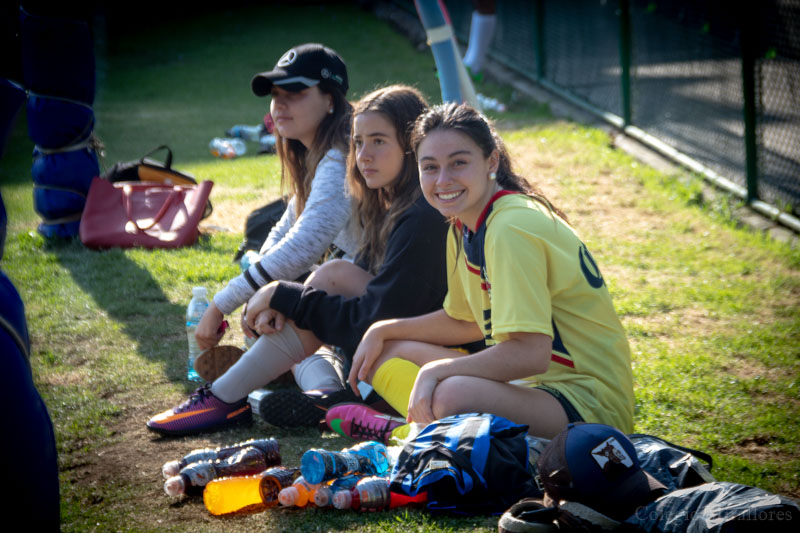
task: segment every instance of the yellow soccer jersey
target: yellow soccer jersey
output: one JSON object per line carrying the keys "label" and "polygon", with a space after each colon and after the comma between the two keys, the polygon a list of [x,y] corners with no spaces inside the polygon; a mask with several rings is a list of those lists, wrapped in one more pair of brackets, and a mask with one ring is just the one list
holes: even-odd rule
{"label": "yellow soccer jersey", "polygon": [[570,226],[537,201],[523,194],[501,191],[489,202],[474,232],[465,228],[461,246],[457,246],[454,227],[447,239],[448,291],[444,304],[445,313],[454,318],[477,323],[482,327],[487,345],[505,341],[511,332],[543,333],[553,338],[552,360],[546,373],[524,378],[531,386],[546,385],[560,391],[587,421],[609,424],[627,432],[632,432],[634,399],[630,352],[624,330],[616,314],[605,282],[589,251]]}

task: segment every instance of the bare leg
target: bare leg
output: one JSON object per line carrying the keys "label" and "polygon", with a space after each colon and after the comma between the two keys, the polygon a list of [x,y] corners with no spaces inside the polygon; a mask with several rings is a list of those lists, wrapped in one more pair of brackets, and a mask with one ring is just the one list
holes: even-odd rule
{"label": "bare leg", "polygon": [[[486,412],[502,416],[517,423],[529,425],[529,434],[545,438],[552,438],[566,426],[568,418],[561,404],[550,394],[543,390],[468,376],[453,376],[442,381],[435,389],[432,404],[434,415],[438,418],[468,412]],[[369,374],[368,381],[372,382],[378,369],[387,361],[394,358],[406,359],[420,367],[433,360],[464,355],[460,352],[443,347],[415,341],[391,341],[386,347]],[[405,390],[376,390],[385,398],[391,398],[399,405],[408,402],[413,381],[396,377],[392,379],[382,375],[381,383],[401,385]],[[394,406],[399,412],[405,411]]]}
{"label": "bare leg", "polygon": [[468,376],[454,376],[441,381],[434,391],[433,406],[434,415],[439,418],[455,414],[470,412],[486,412],[502,416],[516,423],[529,425],[529,434],[545,438],[552,438],[565,428],[568,423],[567,415],[558,400],[547,392],[539,389],[516,385]]}

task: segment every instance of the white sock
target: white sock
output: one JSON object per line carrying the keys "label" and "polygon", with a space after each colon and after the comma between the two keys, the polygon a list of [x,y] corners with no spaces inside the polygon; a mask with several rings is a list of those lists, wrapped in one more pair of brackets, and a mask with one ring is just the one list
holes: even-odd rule
{"label": "white sock", "polygon": [[344,389],[343,365],[339,357],[328,348],[323,346],[314,354],[308,357],[298,364],[294,366],[292,370],[298,385],[303,391],[316,390],[331,391]]}
{"label": "white sock", "polygon": [[248,394],[254,390],[267,384],[285,372],[289,371],[294,365],[302,362],[305,356],[302,344],[296,332],[287,324],[282,331],[268,335],[261,335],[253,346],[244,353],[239,360],[212,384],[211,391],[216,397],[228,404],[246,398]]}
{"label": "white sock", "polygon": [[474,11],[472,15],[468,48],[463,60],[464,64],[469,67],[472,73],[476,74],[481,71],[489,46],[493,37],[497,19],[496,14],[484,15]]}

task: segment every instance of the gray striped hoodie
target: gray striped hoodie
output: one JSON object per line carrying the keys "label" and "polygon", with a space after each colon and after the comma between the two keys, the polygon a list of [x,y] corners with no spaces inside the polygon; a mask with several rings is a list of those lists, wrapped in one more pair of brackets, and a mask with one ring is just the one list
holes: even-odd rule
{"label": "gray striped hoodie", "polygon": [[311,269],[332,243],[351,257],[356,253],[359,239],[354,224],[350,223],[351,206],[345,185],[345,156],[338,150],[330,149],[320,161],[311,184],[311,189],[303,211],[298,217],[295,213],[295,197],[291,198],[286,209],[278,223],[273,227],[260,251],[261,259],[258,263],[252,264],[247,271],[228,282],[227,286],[214,296],[214,303],[223,314],[229,314],[247,301],[256,291],[248,279],[248,275],[259,288],[273,280],[293,280]]}

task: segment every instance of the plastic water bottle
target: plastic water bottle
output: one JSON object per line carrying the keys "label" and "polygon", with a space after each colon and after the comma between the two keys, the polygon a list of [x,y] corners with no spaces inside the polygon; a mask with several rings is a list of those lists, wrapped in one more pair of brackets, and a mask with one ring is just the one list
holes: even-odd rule
{"label": "plastic water bottle", "polygon": [[276,145],[277,141],[274,134],[265,134],[259,138],[260,150],[261,153],[275,153],[277,149],[276,150]]}
{"label": "plastic water bottle", "polygon": [[309,504],[314,505],[314,497],[319,485],[307,483],[304,478],[301,476],[296,479],[292,485],[281,490],[278,495],[279,503],[283,506],[289,506],[304,507]]}
{"label": "plastic water bottle", "polygon": [[357,483],[363,476],[350,475],[352,476],[346,476],[333,480],[329,485],[322,485],[314,492],[314,502],[317,507],[325,507],[333,505],[333,497],[336,492],[345,490],[348,491],[355,487]]}
{"label": "plastic water bottle", "polygon": [[242,442],[215,448],[204,448],[192,450],[181,459],[166,462],[162,467],[162,473],[165,479],[178,475],[181,470],[188,465],[193,463],[207,461],[223,461],[237,453],[240,450],[249,447],[254,447],[259,449],[264,453],[267,466],[275,466],[281,464],[281,457],[279,451],[279,443],[273,438],[265,439],[252,439]]}
{"label": "plastic water bottle", "polygon": [[209,512],[214,515],[222,515],[236,513],[259,512],[278,505],[278,496],[282,488],[290,487],[300,473],[299,469],[279,466],[267,470],[255,476],[233,477],[226,477],[213,480],[207,484],[203,493],[204,504]]}
{"label": "plastic water bottle", "polygon": [[355,509],[377,511],[418,503],[423,503],[427,501],[427,493],[423,492],[413,497],[401,493],[391,492],[389,488],[389,480],[382,477],[371,476],[360,480],[352,490],[342,490],[335,493],[333,497],[333,506],[338,509]]}
{"label": "plastic water bottle", "polygon": [[235,125],[226,131],[226,136],[234,138],[240,138],[248,141],[257,142],[264,133],[266,128],[262,125],[257,125],[253,126],[247,125]]}
{"label": "plastic water bottle", "polygon": [[386,446],[376,441],[367,441],[340,452],[335,452],[319,449],[312,449],[305,452],[301,459],[301,469],[303,477],[310,483],[315,484],[347,475],[356,474],[369,475],[382,474],[390,468]]}
{"label": "plastic water bottle", "polygon": [[187,380],[198,382],[203,382],[202,378],[198,375],[194,368],[194,362],[196,358],[201,352],[197,345],[195,334],[198,325],[209,304],[207,297],[207,290],[203,287],[193,287],[192,292],[193,297],[187,308],[186,317],[186,326],[188,345]]}
{"label": "plastic water bottle", "polygon": [[216,157],[227,159],[231,159],[245,154],[246,150],[246,145],[243,140],[236,138],[218,138],[213,138],[209,145],[209,151]]}
{"label": "plastic water bottle", "polygon": [[506,108],[505,104],[494,98],[479,93],[476,95],[478,101],[480,105],[483,110],[490,110],[500,112],[505,112]]}
{"label": "plastic water bottle", "polygon": [[196,462],[188,465],[181,469],[178,475],[168,478],[164,485],[164,490],[168,495],[173,496],[187,493],[191,487],[204,487],[213,479],[229,476],[243,476],[256,474],[262,472],[271,466],[275,466],[274,457],[271,457],[272,461],[268,463],[268,458],[264,451],[256,447],[248,446],[221,460]]}

